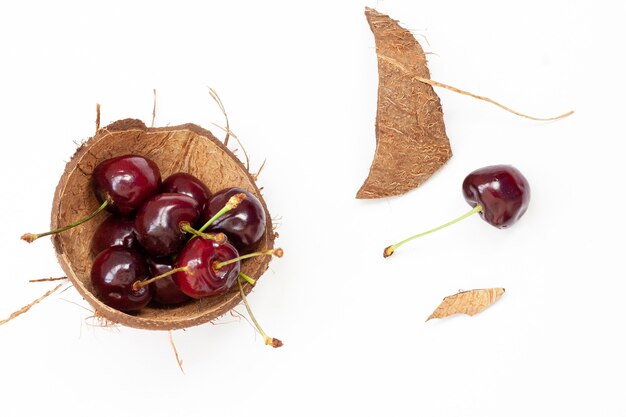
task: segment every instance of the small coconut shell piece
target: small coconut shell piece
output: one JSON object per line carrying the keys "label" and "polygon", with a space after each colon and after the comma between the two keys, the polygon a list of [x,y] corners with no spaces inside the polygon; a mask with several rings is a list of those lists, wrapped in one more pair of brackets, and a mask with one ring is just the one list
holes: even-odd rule
{"label": "small coconut shell piece", "polygon": [[376,125],[376,150],[369,174],[356,197],[360,199],[368,199],[400,195],[419,186],[450,159],[452,154],[445,128],[440,100],[431,86],[417,79],[418,77],[430,79],[430,75],[423,49],[410,32],[402,27],[393,19],[370,8],[366,8],[365,14],[375,39],[378,62],[379,80]]}
{"label": "small coconut shell piece", "polygon": [[[159,166],[163,178],[177,172],[185,172],[200,178],[213,192],[229,187],[240,187],[256,195],[266,211],[267,224],[265,233],[259,245],[259,250],[272,249],[274,244],[271,218],[263,198],[252,177],[236,156],[208,131],[194,124],[157,128],[147,128],[141,120],[124,119],[98,130],[97,134],[82,144],[68,163],[56,189],[51,216],[51,225],[53,229],[83,217],[95,210],[99,205],[92,191],[90,175],[97,164],[106,159],[125,154],[139,154],[152,160]],[[201,324],[216,319],[241,302],[241,296],[237,287],[221,296],[195,300],[174,308],[145,308],[136,314],[127,314],[107,306],[96,298],[90,280],[90,272],[93,259],[90,253],[90,244],[95,231],[107,215],[99,215],[91,221],[52,237],[58,260],[67,276],[84,299],[93,307],[96,315],[112,322],[135,328],[162,330],[179,329]],[[241,271],[257,280],[266,271],[270,257],[257,257],[243,261]],[[247,293],[252,289],[247,283],[245,289]]]}
{"label": "small coconut shell piece", "polygon": [[481,312],[494,303],[504,294],[505,288],[490,288],[488,289],[478,289],[460,292],[450,296],[445,297],[441,303],[432,314],[428,317],[427,321],[436,318],[443,318],[455,314],[465,314],[472,316]]}

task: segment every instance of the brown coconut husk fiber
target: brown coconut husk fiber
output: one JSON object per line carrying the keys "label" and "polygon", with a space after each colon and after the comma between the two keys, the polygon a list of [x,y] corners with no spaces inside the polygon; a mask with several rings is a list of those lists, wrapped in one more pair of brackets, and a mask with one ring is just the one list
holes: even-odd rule
{"label": "brown coconut husk fiber", "polygon": [[[378,102],[376,124],[376,152],[367,178],[357,194],[358,199],[378,198],[399,195],[417,187],[449,160],[452,154],[443,119],[443,112],[439,98],[430,85],[415,79],[415,75],[428,79],[430,76],[424,51],[413,35],[388,16],[380,13],[373,9],[366,8],[366,17],[375,38],[379,73]],[[401,69],[392,62],[400,63]]]}
{"label": "brown coconut husk fiber", "polygon": [[[118,121],[98,130],[94,136],[81,145],[67,165],[55,192],[51,216],[51,229],[70,223],[91,213],[100,205],[93,193],[91,185],[91,174],[96,165],[106,159],[125,154],[139,154],[152,160],[159,166],[163,179],[176,172],[186,172],[198,177],[214,192],[229,187],[240,187],[256,195],[265,209],[267,219],[266,230],[258,249],[262,251],[274,248],[274,235],[270,216],[266,204],[254,179],[239,159],[210,132],[194,124],[156,128],[147,128],[141,120],[126,119]],[[167,308],[146,307],[136,314],[127,314],[107,306],[98,300],[94,294],[90,278],[90,273],[93,257],[90,252],[91,241],[95,231],[107,215],[98,215],[92,220],[80,226],[52,237],[58,261],[72,283],[84,299],[93,307],[96,315],[112,322],[135,328],[158,330],[172,330],[202,324],[218,318],[241,302],[241,297],[237,286],[224,295],[191,301],[179,306]],[[241,268],[242,272],[257,280],[268,268],[270,257],[258,257],[242,261]],[[246,293],[251,292],[251,285],[245,284]]]}

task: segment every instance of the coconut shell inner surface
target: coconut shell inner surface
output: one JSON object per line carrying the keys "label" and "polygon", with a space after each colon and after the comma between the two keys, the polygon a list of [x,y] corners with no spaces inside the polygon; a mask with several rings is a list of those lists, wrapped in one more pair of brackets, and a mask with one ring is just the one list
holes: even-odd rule
{"label": "coconut shell inner surface", "polygon": [[[259,246],[259,250],[273,249],[274,237],[270,215],[255,181],[238,158],[208,131],[194,124],[157,128],[147,128],[140,120],[126,119],[115,122],[98,131],[96,135],[81,145],[67,165],[55,192],[51,217],[51,225],[53,229],[72,222],[93,212],[99,205],[92,190],[91,173],[97,164],[111,157],[132,153],[144,156],[154,161],[159,167],[163,179],[176,172],[190,173],[203,181],[213,193],[227,187],[239,187],[256,194],[266,211],[266,231]],[[107,217],[108,213],[99,215],[92,220],[78,227],[52,237],[57,257],[63,269],[77,290],[95,310],[96,314],[112,322],[136,328],[162,330],[184,328],[204,323],[219,317],[241,302],[238,285],[224,295],[191,301],[179,306],[164,308],[147,307],[135,314],[127,314],[107,306],[98,300],[94,293],[90,278],[90,272],[93,260],[90,250],[91,241],[97,227]],[[257,280],[268,267],[270,257],[259,257],[242,261],[242,271]],[[247,283],[244,287],[247,293],[252,289]]]}

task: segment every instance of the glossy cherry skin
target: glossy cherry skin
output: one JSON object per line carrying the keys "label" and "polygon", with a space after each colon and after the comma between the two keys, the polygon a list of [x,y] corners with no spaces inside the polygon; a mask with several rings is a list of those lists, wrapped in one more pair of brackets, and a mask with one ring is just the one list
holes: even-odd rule
{"label": "glossy cherry skin", "polygon": [[138,155],[124,155],[105,160],[97,165],[92,174],[92,185],[97,198],[101,203],[110,198],[112,202],[106,209],[112,212],[123,215],[129,215],[138,209],[145,200],[157,192],[161,183],[161,177],[159,169],[153,161]]}
{"label": "glossy cherry skin", "polygon": [[254,249],[261,239],[265,231],[266,221],[266,216],[264,208],[258,199],[251,193],[239,188],[228,188],[217,193],[211,198],[205,207],[202,217],[202,223],[207,221],[222,209],[232,196],[241,193],[245,194],[246,198],[235,208],[226,213],[210,226],[208,230],[215,233],[221,232],[227,235],[229,242],[235,246],[242,254],[248,253]]}
{"label": "glossy cherry skin", "polygon": [[92,239],[91,249],[93,254],[96,255],[106,248],[116,246],[120,246],[128,248],[138,248],[138,243],[135,230],[134,219],[112,215],[102,222],[96,230]]}
{"label": "glossy cherry skin", "polygon": [[202,209],[210,197],[211,194],[207,186],[199,179],[191,174],[179,172],[171,175],[163,181],[160,190],[161,193],[180,193],[188,195],[193,198],[198,202],[200,209]]}
{"label": "glossy cherry skin", "polygon": [[473,208],[479,203],[483,209],[479,214],[486,222],[498,228],[506,228],[517,222],[526,211],[530,200],[530,188],[528,182],[518,169],[508,165],[495,165],[478,169],[469,174],[465,179],[462,188],[465,199]]}
{"label": "glossy cherry skin", "polygon": [[237,280],[240,270],[240,261],[215,269],[215,264],[238,257],[239,255],[236,249],[228,243],[218,244],[211,240],[202,238],[195,238],[186,245],[177,258],[175,266],[180,267],[186,266],[190,269],[173,274],[174,280],[182,292],[195,299],[221,294],[230,289]]}
{"label": "glossy cherry skin", "polygon": [[[162,305],[173,305],[182,303],[190,299],[190,297],[183,293],[173,280],[173,276],[167,276],[151,283],[153,296],[151,300]],[[171,271],[173,268],[171,259],[165,258],[160,258],[158,259],[148,258],[147,262],[152,276],[160,275]]]}
{"label": "glossy cherry skin", "polygon": [[166,193],[153,196],[144,203],[137,213],[135,221],[135,227],[139,243],[150,256],[160,257],[173,255],[183,247],[188,237],[180,228],[181,223],[186,222],[193,226],[197,223],[200,213],[198,203],[190,196],[177,193]]}
{"label": "glossy cherry skin", "polygon": [[109,248],[102,251],[95,258],[91,271],[91,280],[97,297],[105,304],[111,307],[124,312],[132,312],[137,311],[146,306],[151,299],[151,291],[149,285],[136,290],[132,289],[133,282],[150,278],[149,270],[144,257],[137,251],[118,246]]}

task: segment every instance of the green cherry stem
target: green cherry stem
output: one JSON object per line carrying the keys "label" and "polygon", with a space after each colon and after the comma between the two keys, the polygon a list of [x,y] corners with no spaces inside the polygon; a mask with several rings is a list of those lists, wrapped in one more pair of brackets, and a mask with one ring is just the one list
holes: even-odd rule
{"label": "green cherry stem", "polygon": [[241,278],[242,278],[248,282],[250,284],[254,286],[255,284],[256,286],[256,280],[253,278],[247,275],[242,272],[239,273],[239,274]]}
{"label": "green cherry stem", "polygon": [[36,234],[31,233],[27,233],[21,236],[21,239],[29,243],[31,243],[35,240],[41,237],[58,233],[65,231],[80,225],[90,220],[102,211],[109,205],[113,202],[107,198],[100,206],[100,207],[86,217],[77,221],[73,223],[47,232]]}
{"label": "green cherry stem", "polygon": [[247,300],[245,292],[240,278],[238,276],[237,280],[239,288],[241,297],[248,314],[254,325],[264,339],[264,343],[273,347],[276,348],[283,346],[283,342],[281,340],[268,336],[262,329],[251,310]]}
{"label": "green cherry stem", "polygon": [[213,266],[215,269],[219,269],[227,265],[246,259],[259,256],[268,255],[273,255],[279,257],[283,257],[283,250],[279,248],[275,249],[271,249],[266,251],[252,253],[244,255],[231,259],[225,261],[219,262],[214,263]]}
{"label": "green cherry stem", "polygon": [[223,215],[229,211],[235,208],[240,204],[242,200],[246,198],[246,195],[242,193],[234,195],[230,198],[223,208],[204,224],[197,232],[204,232],[206,229]]}
{"label": "green cherry stem", "polygon": [[191,268],[188,266],[181,266],[183,267],[174,268],[171,270],[146,280],[140,281],[135,281],[132,286],[132,291],[136,291],[145,286],[155,281],[166,277],[174,274],[178,272],[186,272]]}
{"label": "green cherry stem", "polygon": [[408,242],[418,238],[432,233],[445,228],[458,222],[476,213],[483,211],[483,207],[478,203],[473,209],[459,217],[451,221],[433,229],[412,236],[393,245],[388,246],[384,250],[383,255],[385,258],[391,256],[397,248]]}
{"label": "green cherry stem", "polygon": [[193,235],[192,240],[194,236],[195,237],[199,237],[215,241],[218,245],[226,242],[227,238],[225,234],[221,233],[214,234],[204,233],[194,229],[188,222],[181,222],[179,225],[181,231],[192,234]]}

